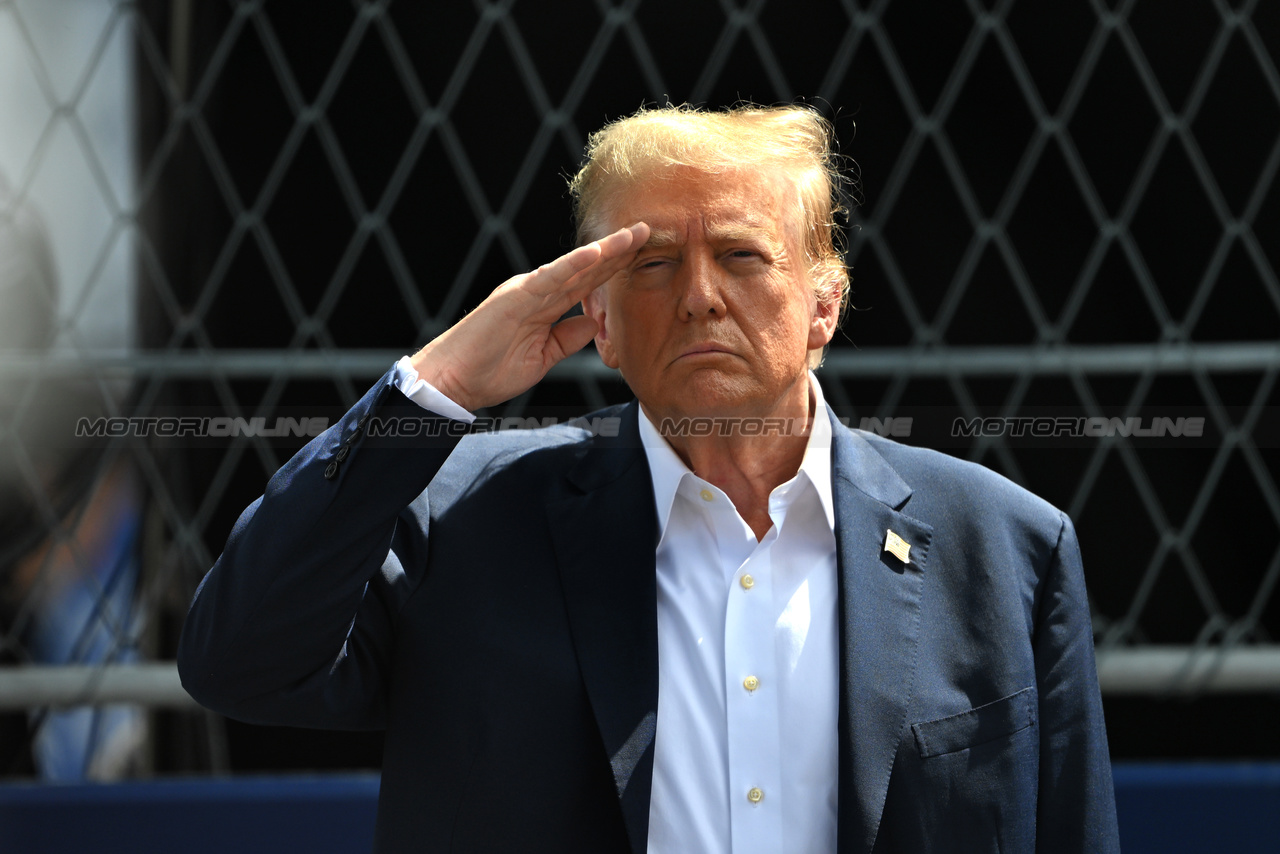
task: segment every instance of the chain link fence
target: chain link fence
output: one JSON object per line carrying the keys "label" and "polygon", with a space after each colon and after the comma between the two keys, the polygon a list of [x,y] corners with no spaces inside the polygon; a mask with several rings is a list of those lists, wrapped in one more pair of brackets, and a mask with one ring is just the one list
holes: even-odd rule
{"label": "chain link fence", "polygon": [[[1280,194],[1273,190],[1280,161],[1280,7],[1255,0],[1015,2],[1011,0],[844,0],[840,2],[583,0],[549,9],[527,2],[29,2],[0,0],[0,581],[0,706],[40,765],[40,738],[79,746],[69,760],[110,773],[143,742],[140,712],[112,701],[181,708],[187,701],[165,659],[171,653],[186,604],[237,515],[318,422],[334,418],[399,357],[441,331],[504,279],[561,253],[572,239],[564,177],[577,167],[587,132],[646,103],[810,102],[829,115],[858,177],[848,239],[855,303],[819,376],[834,408],[851,423],[985,463],[1066,509],[1077,523],[1090,587],[1104,693],[1277,692],[1280,558],[1277,373],[1280,368]],[[589,351],[561,363],[539,387],[488,414],[505,418],[577,414],[630,396]],[[189,765],[226,765],[218,723],[187,711],[168,722],[171,737],[204,740]]]}

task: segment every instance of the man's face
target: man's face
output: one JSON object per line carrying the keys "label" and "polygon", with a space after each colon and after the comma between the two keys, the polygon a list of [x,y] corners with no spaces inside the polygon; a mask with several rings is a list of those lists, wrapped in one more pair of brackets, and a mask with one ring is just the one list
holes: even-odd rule
{"label": "man's face", "polygon": [[682,167],[670,175],[642,182],[621,194],[608,226],[610,230],[642,220],[652,228],[651,237],[630,265],[584,301],[585,311],[601,325],[595,341],[604,363],[620,371],[651,417],[726,415],[804,415],[808,404],[807,363],[809,351],[827,345],[835,329],[839,299],[819,301],[812,288],[801,240],[800,214],[795,186],[781,169],[739,170],[713,175]]}

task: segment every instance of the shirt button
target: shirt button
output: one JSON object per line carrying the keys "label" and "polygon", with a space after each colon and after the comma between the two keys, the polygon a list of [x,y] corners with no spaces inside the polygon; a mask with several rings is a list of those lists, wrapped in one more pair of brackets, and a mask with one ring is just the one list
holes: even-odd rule
{"label": "shirt button", "polygon": [[749,692],[753,692],[759,687],[759,679],[753,675],[749,675],[744,679],[743,684],[744,688]]}
{"label": "shirt button", "polygon": [[761,802],[764,796],[763,790],[757,787],[752,787],[747,794],[748,801],[753,804],[757,804]]}
{"label": "shirt button", "polygon": [[740,583],[743,588],[749,590],[754,586],[754,579],[752,575],[748,574],[743,574],[740,579]]}
{"label": "shirt button", "polygon": [[714,495],[709,489],[703,488],[699,494],[701,498],[705,501],[709,502],[714,499]]}

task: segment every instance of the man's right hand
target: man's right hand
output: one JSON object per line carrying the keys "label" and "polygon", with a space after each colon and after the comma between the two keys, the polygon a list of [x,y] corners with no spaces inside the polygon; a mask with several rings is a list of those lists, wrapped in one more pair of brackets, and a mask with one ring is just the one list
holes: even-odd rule
{"label": "man's right hand", "polygon": [[572,251],[531,272],[512,277],[492,292],[479,306],[416,353],[411,360],[420,377],[469,411],[504,402],[531,388],[559,361],[584,347],[597,333],[597,322],[584,315],[561,320],[562,315],[620,270],[648,239],[650,228],[644,223],[637,223]]}

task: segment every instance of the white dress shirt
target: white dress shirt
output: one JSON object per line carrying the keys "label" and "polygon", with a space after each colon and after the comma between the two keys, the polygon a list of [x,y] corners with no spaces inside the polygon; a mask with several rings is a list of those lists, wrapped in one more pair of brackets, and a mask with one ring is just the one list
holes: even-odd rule
{"label": "white dress shirt", "polygon": [[[839,677],[836,559],[831,473],[831,428],[820,386],[810,374],[815,419],[799,472],[769,495],[771,528],[760,542],[723,492],[688,469],[641,409],[639,429],[651,472],[660,530],[656,556],[659,694],[648,842],[648,854],[830,854],[836,847]],[[406,356],[395,367],[394,382],[411,400],[440,415],[470,421],[475,417],[419,377]]]}
{"label": "white dress shirt", "polygon": [[831,854],[836,842],[839,677],[836,558],[830,458],[831,428],[820,387],[811,375],[816,417],[799,473],[771,492],[768,509],[774,525],[760,542],[724,492],[688,469],[642,411],[640,431],[651,470],[660,529],[656,555],[659,691],[648,853]]}
{"label": "white dress shirt", "polygon": [[419,377],[418,373],[413,367],[409,356],[405,355],[394,366],[392,380],[403,394],[421,407],[438,415],[468,423],[475,422],[475,415],[438,390],[433,385]]}

